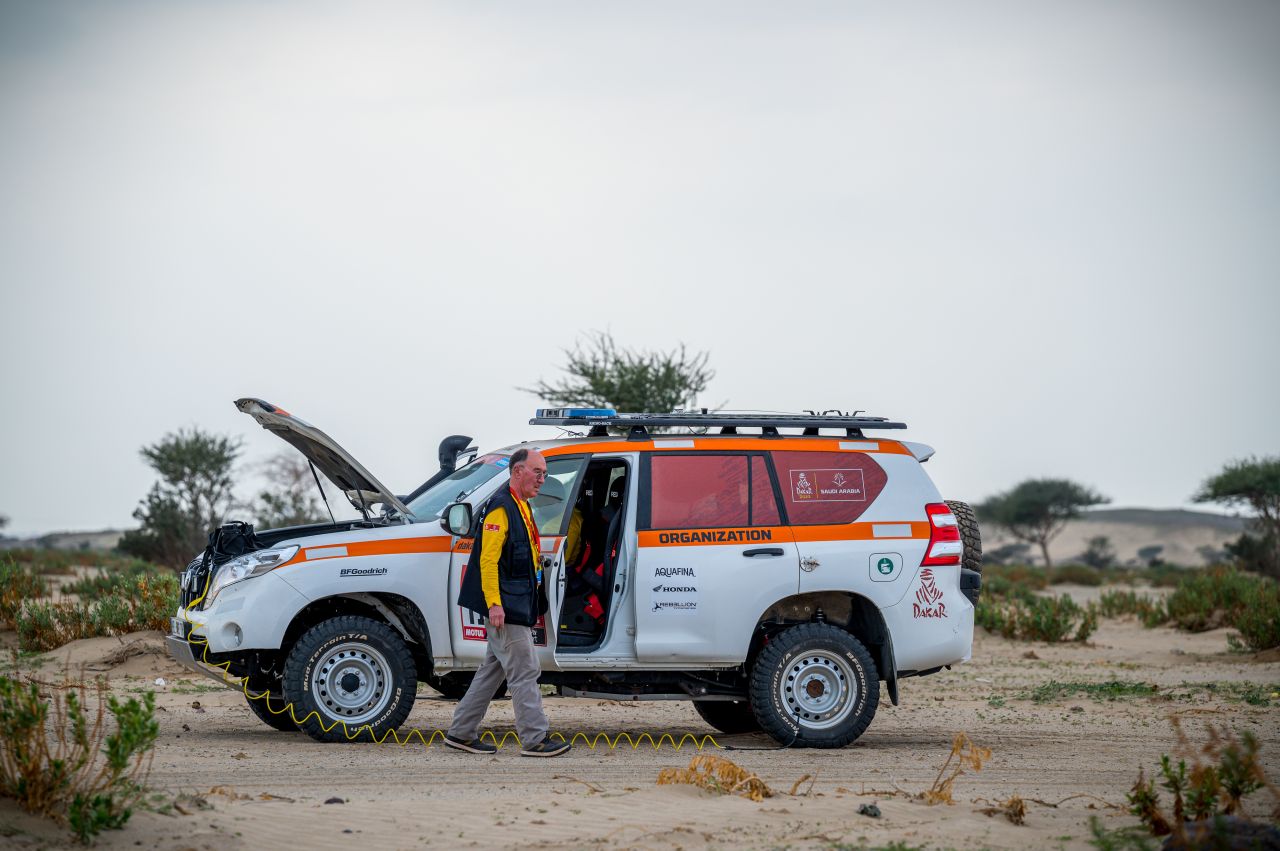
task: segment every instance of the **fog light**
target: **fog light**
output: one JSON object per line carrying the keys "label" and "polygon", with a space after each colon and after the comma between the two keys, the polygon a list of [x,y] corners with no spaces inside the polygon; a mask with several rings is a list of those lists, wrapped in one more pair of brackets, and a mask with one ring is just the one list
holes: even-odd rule
{"label": "fog light", "polygon": [[243,641],[243,634],[241,629],[237,624],[231,623],[223,626],[224,637],[225,641],[232,647],[239,647]]}

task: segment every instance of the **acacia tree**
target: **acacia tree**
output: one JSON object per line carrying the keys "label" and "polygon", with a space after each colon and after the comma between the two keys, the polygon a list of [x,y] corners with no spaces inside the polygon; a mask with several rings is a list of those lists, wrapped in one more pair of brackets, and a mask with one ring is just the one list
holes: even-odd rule
{"label": "acacia tree", "polygon": [[1108,502],[1108,498],[1087,487],[1066,479],[1031,479],[1022,482],[1010,490],[996,495],[976,507],[979,520],[1004,528],[1015,538],[1040,547],[1047,568],[1052,566],[1047,544],[1071,521],[1079,517],[1083,508]]}
{"label": "acacia tree", "polygon": [[238,439],[206,433],[197,428],[169,434],[155,444],[142,447],[139,454],[160,476],[133,514],[142,527],[126,532],[118,546],[124,552],[177,568],[181,567],[206,545],[209,532],[221,523],[233,506],[232,471],[242,448]]}
{"label": "acacia tree", "polygon": [[1265,573],[1280,574],[1280,457],[1255,458],[1227,463],[1221,472],[1205,480],[1200,489],[1192,498],[1197,502],[1217,502],[1229,505],[1248,505],[1256,514],[1251,524],[1259,536],[1255,537],[1246,533],[1232,549],[1247,564]]}
{"label": "acacia tree", "polygon": [[563,369],[567,376],[554,383],[540,379],[533,388],[517,388],[533,393],[552,405],[567,406],[608,407],[621,411],[641,412],[646,411],[667,412],[678,408],[695,406],[697,395],[705,390],[715,373],[707,365],[710,354],[706,351],[690,354],[683,343],[671,351],[640,351],[619,347],[609,332],[590,332],[570,350],[565,350],[567,361]]}
{"label": "acacia tree", "polygon": [[261,470],[268,482],[268,487],[260,492],[252,507],[256,526],[261,529],[281,528],[320,522],[328,518],[316,497],[315,479],[306,459],[298,454],[286,451],[270,457],[261,466]]}

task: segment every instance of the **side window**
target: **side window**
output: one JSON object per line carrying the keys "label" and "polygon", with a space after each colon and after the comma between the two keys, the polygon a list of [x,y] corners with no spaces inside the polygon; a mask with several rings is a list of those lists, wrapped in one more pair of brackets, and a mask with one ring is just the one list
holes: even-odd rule
{"label": "side window", "polygon": [[538,495],[530,500],[533,516],[540,535],[557,535],[561,534],[566,511],[578,477],[587,462],[586,458],[576,458],[548,459],[547,463],[548,473]]}
{"label": "side window", "polygon": [[746,526],[749,522],[749,502],[748,457],[744,455],[659,455],[651,457],[650,472],[650,529],[668,529]]}
{"label": "side window", "polygon": [[766,459],[762,456],[753,456],[751,460],[751,524],[757,526],[775,526],[781,523],[778,507],[769,473]]}
{"label": "side window", "polygon": [[853,522],[871,505],[885,487],[887,476],[878,463],[866,453],[846,452],[797,452],[775,451],[772,455],[786,506],[789,522],[793,525],[839,524]]}

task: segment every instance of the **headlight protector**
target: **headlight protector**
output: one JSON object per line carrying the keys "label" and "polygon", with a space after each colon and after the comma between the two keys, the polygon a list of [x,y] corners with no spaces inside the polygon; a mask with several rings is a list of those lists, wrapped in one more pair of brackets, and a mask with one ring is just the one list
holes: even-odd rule
{"label": "headlight protector", "polygon": [[222,565],[217,569],[206,599],[206,607],[214,602],[221,590],[231,585],[265,573],[289,561],[300,548],[296,545],[278,548],[261,550],[238,557]]}

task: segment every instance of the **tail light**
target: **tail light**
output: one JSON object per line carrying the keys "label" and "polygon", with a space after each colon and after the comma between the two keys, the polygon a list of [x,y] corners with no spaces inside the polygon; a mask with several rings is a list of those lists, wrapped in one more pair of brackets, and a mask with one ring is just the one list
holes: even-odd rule
{"label": "tail light", "polygon": [[921,563],[922,566],[938,566],[957,565],[961,564],[962,544],[957,520],[948,506],[944,503],[926,504],[926,511],[930,524],[930,538],[925,557]]}

